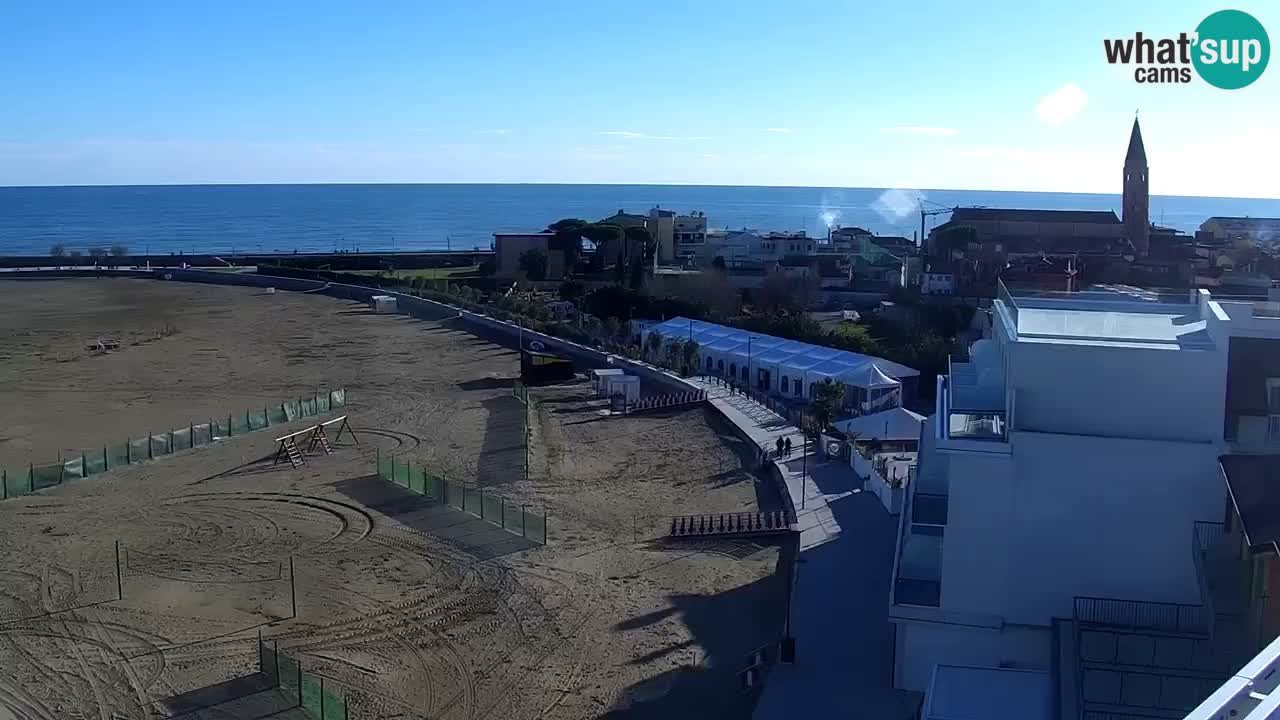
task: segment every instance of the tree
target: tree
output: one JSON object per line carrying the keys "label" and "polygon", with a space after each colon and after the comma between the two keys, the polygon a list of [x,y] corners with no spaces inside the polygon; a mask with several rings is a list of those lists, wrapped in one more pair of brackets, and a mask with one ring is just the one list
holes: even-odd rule
{"label": "tree", "polygon": [[713,269],[722,274],[727,274],[727,268],[725,259],[721,256],[717,255],[713,260],[711,264]]}
{"label": "tree", "polygon": [[620,321],[615,317],[604,317],[601,323],[601,330],[605,339],[612,341],[618,336],[620,329]]}
{"label": "tree", "polygon": [[651,331],[647,337],[645,343],[645,347],[649,354],[655,357],[662,347],[663,344],[662,337],[659,333]]}
{"label": "tree", "polygon": [[596,247],[596,263],[602,269],[605,258],[616,258],[621,251],[624,234],[622,227],[609,223],[584,224],[580,229],[580,236],[589,239]]}
{"label": "tree", "polygon": [[49,253],[51,257],[58,258],[64,257],[68,254],[65,245],[59,243],[51,246]]}
{"label": "tree", "polygon": [[572,303],[576,306],[586,293],[585,285],[581,282],[576,280],[566,280],[560,284],[558,295],[561,299]]}
{"label": "tree", "polygon": [[622,253],[620,251],[615,264],[615,283],[618,285],[622,285],[626,276],[626,261]]}
{"label": "tree", "polygon": [[645,227],[632,226],[625,229],[624,237],[625,254],[629,262],[644,258],[648,246],[653,243],[653,237]]}
{"label": "tree", "polygon": [[685,370],[686,373],[696,372],[699,364],[698,358],[700,347],[699,343],[691,337],[685,340],[682,345],[682,352]]}
{"label": "tree", "polygon": [[645,265],[640,262],[633,261],[631,264],[629,286],[632,290],[637,291],[641,290],[644,286],[645,274]]}
{"label": "tree", "polygon": [[96,246],[88,249],[86,254],[95,261],[99,261],[105,258],[107,254],[105,249],[101,247]]}
{"label": "tree", "polygon": [[666,345],[665,350],[665,357],[668,367],[675,370],[679,365],[682,354],[683,341],[679,340],[673,340]]}
{"label": "tree", "polygon": [[129,248],[122,244],[111,245],[110,251],[111,255],[117,257],[126,257],[129,253]]}
{"label": "tree", "polygon": [[527,275],[529,279],[537,281],[546,279],[548,265],[548,257],[546,252],[540,248],[533,248],[526,251],[519,256],[519,266]]}
{"label": "tree", "polygon": [[843,407],[845,388],[844,384],[827,379],[817,385],[813,407],[815,418],[817,422],[819,431],[826,430],[834,417]]}
{"label": "tree", "polygon": [[488,277],[496,273],[497,269],[496,260],[492,257],[488,257],[479,263],[478,271],[481,276]]}
{"label": "tree", "polygon": [[795,283],[782,270],[774,270],[767,275],[762,284],[753,294],[753,299],[760,310],[768,312],[790,311],[799,309],[799,305],[795,296]]}
{"label": "tree", "polygon": [[572,272],[576,266],[581,253],[582,229],[589,224],[582,220],[574,218],[568,218],[557,221],[548,227],[548,231],[554,233],[553,237],[548,241],[548,249],[562,251],[564,259],[564,266],[568,272]]}

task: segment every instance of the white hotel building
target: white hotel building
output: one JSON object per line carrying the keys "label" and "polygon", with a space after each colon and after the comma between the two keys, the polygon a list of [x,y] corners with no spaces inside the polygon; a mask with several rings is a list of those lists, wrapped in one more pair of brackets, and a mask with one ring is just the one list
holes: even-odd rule
{"label": "white hotel building", "polygon": [[[1002,287],[993,307],[993,337],[974,344],[970,363],[956,363],[938,380],[936,412],[924,425],[917,477],[904,503],[891,592],[890,618],[895,624],[894,685],[926,693],[922,718],[982,718],[1119,720],[1184,717],[1280,631],[1280,613],[1267,601],[1270,586],[1280,590],[1274,539],[1280,538],[1280,476],[1266,502],[1258,500],[1271,464],[1257,453],[1280,452],[1280,304],[1218,301],[1204,291],[1168,296],[1121,290],[1021,297]],[[1247,509],[1232,503],[1250,482],[1257,495]],[[1228,472],[1225,456],[1242,457],[1245,471]]]}

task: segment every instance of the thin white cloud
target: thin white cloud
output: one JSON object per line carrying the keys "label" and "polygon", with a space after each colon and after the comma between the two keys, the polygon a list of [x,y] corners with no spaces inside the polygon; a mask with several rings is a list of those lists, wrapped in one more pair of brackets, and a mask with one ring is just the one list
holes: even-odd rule
{"label": "thin white cloud", "polygon": [[490,129],[488,130],[482,130],[478,131],[479,134],[506,135],[512,131],[509,129]]}
{"label": "thin white cloud", "polygon": [[702,136],[674,136],[652,135],[645,133],[630,131],[600,131],[595,133],[597,136],[609,136],[635,140],[639,139],[648,140],[677,141],[687,141],[710,140],[710,137]]}
{"label": "thin white cloud", "polygon": [[1079,86],[1072,82],[1068,82],[1045,96],[1035,107],[1035,112],[1041,121],[1050,127],[1058,127],[1072,120],[1082,112],[1088,103],[1088,96]]}
{"label": "thin white cloud", "polygon": [[788,134],[792,132],[792,128],[780,127],[771,127],[766,129],[766,131],[772,133],[784,134]]}
{"label": "thin white cloud", "polygon": [[957,135],[959,131],[953,128],[936,126],[895,126],[882,129],[884,133],[922,136],[952,136]]}

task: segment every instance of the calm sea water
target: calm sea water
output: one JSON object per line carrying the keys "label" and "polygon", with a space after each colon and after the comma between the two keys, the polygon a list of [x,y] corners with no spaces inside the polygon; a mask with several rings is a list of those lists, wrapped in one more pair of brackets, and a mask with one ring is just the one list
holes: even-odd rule
{"label": "calm sea water", "polygon": [[[132,252],[169,253],[366,250],[488,249],[494,231],[537,230],[562,217],[598,220],[620,209],[642,214],[655,205],[683,212],[705,211],[711,227],[805,230],[821,234],[829,224],[862,226],[878,233],[910,236],[919,229],[919,216],[909,203],[900,214],[881,206],[882,189],[624,185],[241,185],[237,186],[165,186],[0,188],[0,255],[45,254],[56,243],[74,250],[125,244]],[[1119,210],[1119,195],[966,191],[923,191],[924,198],[944,206]],[[1152,197],[1151,214],[1154,222],[1191,232],[1213,215],[1280,216],[1280,200],[1179,197]],[[929,226],[945,221],[946,216],[928,217]]]}

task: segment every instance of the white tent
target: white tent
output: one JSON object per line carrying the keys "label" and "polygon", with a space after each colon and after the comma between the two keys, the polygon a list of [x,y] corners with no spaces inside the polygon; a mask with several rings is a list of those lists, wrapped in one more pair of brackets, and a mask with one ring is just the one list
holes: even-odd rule
{"label": "white tent", "polygon": [[845,384],[866,389],[876,389],[900,387],[901,383],[897,380],[887,375],[873,363],[869,362],[839,377]]}
{"label": "white tent", "polygon": [[878,412],[901,405],[901,383],[883,372],[873,363],[869,362],[848,372],[839,378],[852,390],[847,394],[853,397],[846,397],[846,406],[851,407],[865,415]]}
{"label": "white tent", "polygon": [[900,407],[896,407],[886,410],[835,423],[835,427],[852,437],[864,440],[919,440],[924,416]]}

